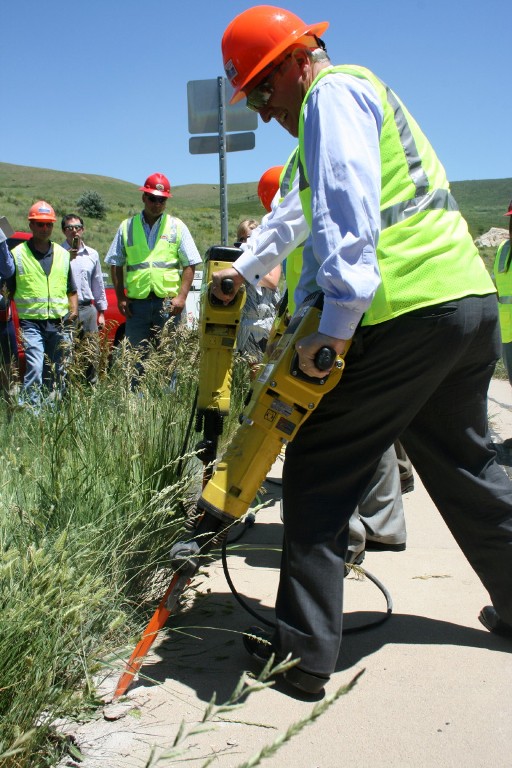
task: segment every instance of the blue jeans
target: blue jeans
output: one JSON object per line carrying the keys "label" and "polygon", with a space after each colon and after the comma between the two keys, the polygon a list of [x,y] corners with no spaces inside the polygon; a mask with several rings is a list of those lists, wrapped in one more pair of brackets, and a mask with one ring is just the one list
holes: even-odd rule
{"label": "blue jeans", "polygon": [[[131,315],[126,321],[126,338],[132,347],[140,349],[140,362],[136,365],[139,378],[144,371],[142,361],[148,356],[150,344],[157,342],[164,326],[169,321],[169,315],[163,312],[164,300],[161,298],[149,298],[143,299],[130,299],[129,304]],[[181,315],[173,317],[172,321],[175,326],[181,322]],[[132,390],[137,388],[137,378],[133,378],[132,383]]]}
{"label": "blue jeans", "polygon": [[43,386],[51,391],[55,385],[62,391],[64,387],[65,365],[69,356],[71,345],[70,331],[66,329],[58,322],[20,320],[20,326],[25,354],[25,372],[22,391],[20,398],[20,404],[29,403],[37,407],[41,402],[42,390]]}
{"label": "blue jeans", "polygon": [[149,298],[145,299],[129,300],[129,309],[132,315],[126,319],[126,337],[132,347],[139,347],[146,348],[145,352],[147,352],[148,343],[154,340],[157,335],[162,329],[167,319],[162,313],[163,303],[163,298]]}

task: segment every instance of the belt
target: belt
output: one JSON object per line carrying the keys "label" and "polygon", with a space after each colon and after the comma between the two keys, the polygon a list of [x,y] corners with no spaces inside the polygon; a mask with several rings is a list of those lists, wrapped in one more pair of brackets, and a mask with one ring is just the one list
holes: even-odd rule
{"label": "belt", "polygon": [[137,298],[128,297],[130,301],[141,301],[152,300],[163,301],[163,297],[160,297],[156,295],[153,291],[150,291],[148,295],[146,297],[142,298],[141,299]]}
{"label": "belt", "polygon": [[81,307],[89,306],[92,304],[92,300],[83,300],[78,302],[78,306]]}

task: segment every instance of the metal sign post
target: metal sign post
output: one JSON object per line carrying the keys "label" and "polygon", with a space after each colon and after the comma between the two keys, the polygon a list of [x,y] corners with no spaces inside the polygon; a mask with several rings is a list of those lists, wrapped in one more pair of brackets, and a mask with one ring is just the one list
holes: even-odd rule
{"label": "metal sign post", "polygon": [[[248,150],[255,148],[255,135],[252,131],[257,128],[257,115],[246,108],[243,102],[232,105],[226,104],[225,85],[227,80],[221,76],[216,79],[187,82],[189,132],[193,134],[204,133],[217,134],[209,136],[199,136],[189,139],[189,150],[191,154],[204,154],[217,152],[219,156],[221,235],[221,245],[227,245],[228,235],[227,165],[226,152]],[[241,133],[231,133],[234,131],[244,131]]]}
{"label": "metal sign post", "polygon": [[219,164],[220,192],[221,241],[221,245],[227,245],[228,231],[228,205],[227,194],[226,171],[226,143],[225,138],[226,134],[225,129],[225,102],[224,77],[217,77],[218,93],[218,102],[219,106],[218,113],[218,142]]}

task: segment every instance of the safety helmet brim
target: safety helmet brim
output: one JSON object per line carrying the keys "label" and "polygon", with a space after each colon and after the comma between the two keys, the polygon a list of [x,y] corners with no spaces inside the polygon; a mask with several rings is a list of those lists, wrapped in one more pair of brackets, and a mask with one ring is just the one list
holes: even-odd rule
{"label": "safety helmet brim", "polygon": [[151,194],[156,197],[170,198],[172,195],[170,192],[160,191],[153,188],[143,186],[139,188],[139,190],[149,194]]}

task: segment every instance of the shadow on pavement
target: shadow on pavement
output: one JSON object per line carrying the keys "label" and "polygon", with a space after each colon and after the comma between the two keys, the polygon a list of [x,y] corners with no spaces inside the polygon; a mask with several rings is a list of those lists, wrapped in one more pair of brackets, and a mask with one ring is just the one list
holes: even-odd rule
{"label": "shadow on pavement", "polygon": [[[173,681],[177,681],[194,690],[201,701],[208,702],[215,692],[218,703],[226,701],[236,686],[244,671],[257,669],[243,648],[242,633],[258,621],[243,611],[230,594],[212,592],[199,598],[192,608],[176,616],[169,624],[164,639],[156,649],[155,653],[142,668],[139,683],[146,686],[163,684],[172,691]],[[512,651],[512,644],[486,631],[454,624],[449,622],[416,615],[392,614],[388,621],[378,627],[355,634],[346,634],[335,672],[346,671],[387,644],[475,647],[495,651]],[[383,615],[375,611],[355,611],[345,615],[345,629],[373,622]],[[245,597],[249,607],[273,621],[273,610],[253,599]],[[276,683],[276,690],[298,698],[289,688]]]}

